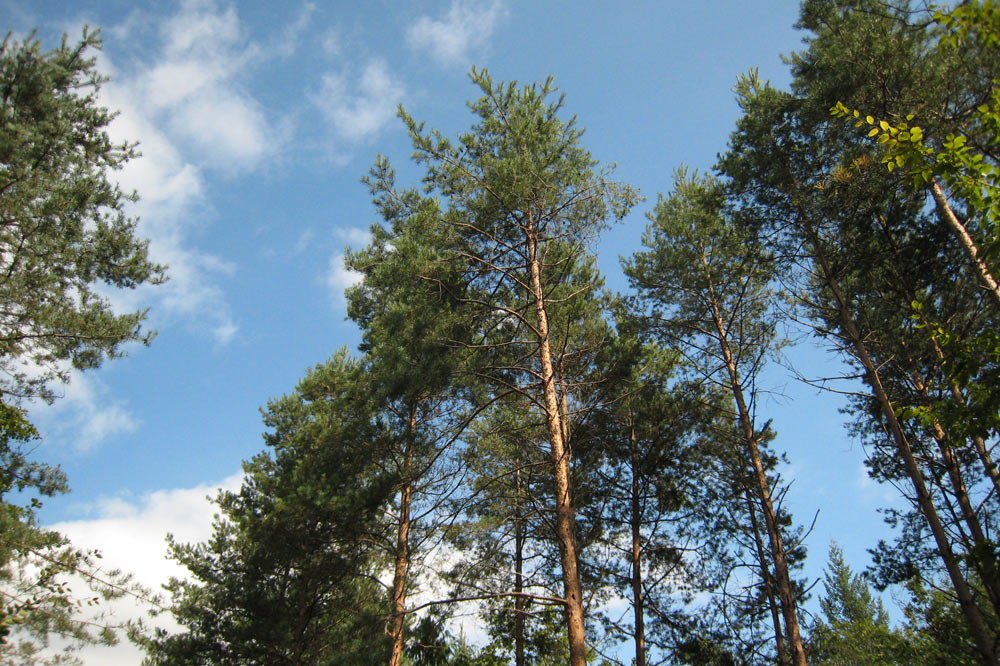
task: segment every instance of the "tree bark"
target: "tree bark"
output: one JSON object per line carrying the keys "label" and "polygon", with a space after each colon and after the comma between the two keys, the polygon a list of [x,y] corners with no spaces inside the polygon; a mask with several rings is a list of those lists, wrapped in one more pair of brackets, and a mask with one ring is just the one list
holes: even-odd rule
{"label": "tree bark", "polygon": [[629,418],[631,459],[631,513],[630,517],[632,542],[631,547],[631,569],[633,602],[634,628],[635,666],[646,666],[646,654],[644,624],[644,597],[642,583],[641,560],[642,553],[640,528],[641,520],[639,471],[640,462],[634,423],[630,414]]}
{"label": "tree bark", "polygon": [[524,530],[521,502],[521,480],[520,463],[518,459],[515,474],[515,492],[516,492],[514,525],[515,537],[515,595],[514,602],[515,606],[514,629],[515,666],[525,666],[525,599],[522,595],[523,589],[523,564]]}
{"label": "tree bark", "polygon": [[[778,594],[785,626],[786,636],[793,666],[806,666],[807,662],[798,621],[796,600],[788,569],[787,559],[770,491],[758,445],[758,436],[754,431],[753,421],[745,397],[742,381],[729,342],[728,334],[711,278],[709,278],[709,296],[721,351],[730,380],[730,388],[736,403],[746,453],[750,456],[754,472],[754,490],[763,513],[771,549],[771,557],[774,563],[774,579]],[[707,275],[710,275],[707,257],[703,253],[702,260]]]}
{"label": "tree bark", "polygon": [[918,507],[930,527],[936,546],[948,573],[977,648],[986,664],[990,666],[1000,666],[996,655],[993,641],[987,630],[983,616],[973,600],[970,589],[959,566],[944,528],[928,490],[912,449],[881,380],[877,367],[868,352],[867,347],[848,308],[847,302],[832,272],[814,228],[807,220],[803,220],[814,257],[820,265],[824,282],[832,293],[843,333],[853,348],[855,357],[864,369],[866,381],[871,388],[882,410],[886,423],[914,489]]}
{"label": "tree bark", "polygon": [[409,428],[410,439],[407,443],[404,454],[405,462],[404,480],[400,493],[400,504],[397,525],[397,536],[392,597],[392,614],[389,633],[392,644],[389,666],[401,666],[403,654],[405,619],[406,583],[410,559],[409,534],[411,525],[410,514],[413,489],[411,475],[414,452],[414,441],[416,430],[416,408],[412,407],[410,415]]}
{"label": "tree bark", "polygon": [[[951,485],[951,491],[958,503],[962,518],[968,528],[973,543],[966,548],[972,555],[969,559],[981,578],[994,611],[1000,615],[1000,580],[993,554],[994,548],[985,535],[982,525],[969,497],[966,485],[951,445],[951,440],[941,424],[936,418],[932,418],[931,433],[937,445]],[[931,402],[926,386],[915,373],[911,373],[910,381],[926,404]]]}
{"label": "tree bark", "polygon": [[539,359],[541,366],[543,396],[551,449],[555,490],[556,534],[559,544],[562,569],[570,660],[571,666],[586,666],[585,628],[575,520],[575,511],[572,500],[571,455],[564,437],[564,416],[561,412],[553,365],[543,284],[541,260],[538,256],[537,231],[529,221],[528,242],[532,294],[536,312],[536,328],[539,338]]}
{"label": "tree bark", "polygon": [[777,666],[787,666],[787,655],[780,615],[780,605],[775,596],[774,578],[770,570],[756,513],[755,504],[750,487],[745,487],[744,492],[748,507],[748,511],[762,577],[764,583],[774,630],[777,658],[776,662]]}
{"label": "tree bark", "polygon": [[930,187],[936,206],[939,218],[957,239],[979,275],[982,283],[989,293],[996,306],[1000,309],[1000,286],[980,255],[980,251],[963,223],[957,217],[950,205],[942,189],[936,180],[932,180]]}
{"label": "tree bark", "polygon": [[[1000,470],[994,461],[983,437],[976,435],[971,438],[975,449],[986,474],[990,479],[997,497],[1000,498]],[[967,401],[959,386],[954,382],[949,386],[953,398],[957,404],[966,405]],[[944,353],[936,339],[932,338],[936,355],[939,361],[945,363]]]}

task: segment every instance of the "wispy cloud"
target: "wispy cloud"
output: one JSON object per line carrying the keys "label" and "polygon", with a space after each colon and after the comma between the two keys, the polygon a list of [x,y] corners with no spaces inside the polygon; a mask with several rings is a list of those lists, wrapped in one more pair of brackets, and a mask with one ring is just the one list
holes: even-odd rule
{"label": "wispy cloud", "polygon": [[444,66],[468,66],[475,54],[486,47],[495,28],[506,15],[506,10],[499,0],[488,2],[475,2],[467,0],[453,0],[447,12],[441,17],[436,19],[428,16],[421,16],[407,29],[407,41],[413,48],[429,51],[434,59]]}
{"label": "wispy cloud", "polygon": [[[93,507],[93,517],[60,523],[49,527],[67,536],[77,548],[100,549],[102,566],[132,573],[137,581],[157,593],[170,577],[185,578],[188,574],[187,570],[167,557],[165,535],[171,533],[179,543],[194,543],[206,541],[212,534],[211,521],[218,508],[206,498],[214,497],[219,489],[235,491],[240,487],[244,475],[236,473],[216,483],[209,483],[190,488],[159,490],[137,499],[113,498],[103,500]],[[124,666],[139,663],[143,656],[139,648],[125,642],[114,647],[86,646],[77,654],[85,663],[109,666]],[[116,620],[144,619],[150,607],[129,596],[101,609],[112,611]],[[167,615],[159,617],[154,624],[173,631],[180,629]]]}
{"label": "wispy cloud", "polygon": [[[348,269],[345,265],[345,254],[341,251],[337,251],[330,259],[325,277],[325,283],[330,293],[334,305],[337,309],[344,307],[345,302],[344,293],[346,289],[360,283],[363,278],[362,274]],[[367,245],[371,240],[371,234],[368,230],[357,227],[339,227],[334,229],[334,235],[340,244],[349,246],[355,249],[359,249]]]}
{"label": "wispy cloud", "polygon": [[286,26],[267,46],[267,52],[281,58],[288,58],[295,54],[301,41],[302,36],[310,25],[317,8],[313,2],[307,2],[300,10],[294,21]]}
{"label": "wispy cloud", "polygon": [[235,172],[251,170],[266,156],[276,150],[276,133],[266,120],[260,106],[242,85],[242,77],[259,56],[262,47],[247,40],[234,6],[222,10],[209,0],[187,0],[176,15],[165,22],[160,31],[162,47],[156,61],[127,82],[140,96],[142,110],[164,125],[203,163],[215,168]]}
{"label": "wispy cloud", "polygon": [[45,439],[64,442],[72,449],[82,454],[91,451],[110,438],[136,431],[141,423],[131,414],[125,401],[113,398],[104,383],[94,374],[85,374],[77,370],[67,369],[69,382],[56,389],[57,399],[50,405],[37,400],[30,406],[31,418]]}
{"label": "wispy cloud", "polygon": [[381,130],[394,116],[398,105],[402,100],[405,92],[402,84],[391,75],[385,62],[377,58],[367,63],[358,79],[353,79],[346,74],[328,74],[322,77],[320,91],[311,98],[313,102],[328,121],[337,138],[351,142],[367,140]]}
{"label": "wispy cloud", "polygon": [[362,274],[346,268],[343,254],[339,253],[331,257],[325,279],[334,306],[338,309],[344,307],[345,300],[344,293],[346,289],[360,283],[362,279]]}
{"label": "wispy cloud", "polygon": [[142,157],[129,163],[118,176],[124,190],[137,190],[142,198],[132,211],[140,218],[139,233],[150,239],[150,253],[154,260],[169,265],[169,282],[160,287],[106,294],[119,309],[129,310],[151,304],[155,327],[177,318],[223,345],[233,339],[240,328],[231,312],[221,280],[236,272],[236,266],[220,257],[193,249],[190,237],[217,217],[208,202],[206,177],[211,171],[233,176],[253,170],[278,151],[288,132],[282,120],[271,123],[244,84],[254,65],[266,59],[288,55],[298,36],[307,26],[314,9],[308,3],[275,43],[266,48],[249,39],[233,5],[220,6],[210,0],[188,0],[154,32],[141,30],[141,16],[134,11],[116,32],[127,46],[138,44],[140,40],[152,41],[152,48],[136,49],[151,56],[119,62],[106,52],[101,55],[100,68],[112,78],[102,90],[102,103],[121,112],[109,129],[114,140],[139,141]]}
{"label": "wispy cloud", "polygon": [[341,51],[341,40],[338,31],[334,28],[329,28],[323,36],[321,43],[321,47],[326,56],[332,58],[338,56]]}
{"label": "wispy cloud", "polygon": [[355,248],[360,248],[366,245],[370,242],[372,237],[371,232],[367,229],[356,227],[339,227],[334,230],[335,236],[341,241]]}

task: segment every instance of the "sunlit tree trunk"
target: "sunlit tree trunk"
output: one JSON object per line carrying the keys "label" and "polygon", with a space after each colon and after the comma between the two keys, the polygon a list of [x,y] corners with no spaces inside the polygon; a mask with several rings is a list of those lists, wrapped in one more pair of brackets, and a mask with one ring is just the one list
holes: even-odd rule
{"label": "sunlit tree trunk", "polygon": [[[410,513],[413,488],[411,475],[414,455],[414,442],[408,440],[404,454],[405,461],[403,485],[400,491],[399,510],[397,522],[397,534],[392,596],[392,614],[389,631],[392,644],[389,666],[401,666],[404,642],[406,587],[410,556],[409,534],[411,525]],[[416,407],[410,409],[409,433],[412,440],[416,433]]]}
{"label": "sunlit tree trunk", "polygon": [[[774,563],[774,582],[778,592],[788,645],[794,666],[806,666],[807,662],[797,616],[797,601],[789,573],[787,558],[771,496],[771,492],[758,445],[758,435],[755,431],[743,388],[743,380],[740,376],[729,342],[729,333],[720,311],[713,283],[709,280],[709,297],[721,352],[729,377],[729,387],[735,400],[744,447],[751,460],[754,473],[754,491],[764,516],[765,525],[771,548],[771,558]],[[707,257],[702,254],[702,260],[706,273],[710,274]]]}
{"label": "sunlit tree trunk", "polygon": [[555,530],[560,550],[571,666],[586,666],[585,628],[582,598],[582,587],[578,563],[578,549],[575,520],[575,511],[572,500],[571,455],[564,437],[565,430],[564,419],[557,390],[549,336],[549,329],[542,278],[542,268],[538,252],[536,230],[529,222],[528,241],[531,283],[536,313],[536,327],[539,338],[539,359],[541,368],[544,405],[550,441],[554,477],[556,520]]}
{"label": "sunlit tree trunk", "polygon": [[1000,285],[982,258],[982,254],[963,223],[959,219],[950,205],[946,196],[937,181],[932,181],[930,186],[940,220],[956,238],[978,274],[983,286],[990,295],[996,307],[1000,308]]}
{"label": "sunlit tree trunk", "polygon": [[865,378],[881,408],[887,427],[913,486],[917,504],[931,531],[940,556],[945,566],[976,646],[986,665],[1000,666],[994,648],[994,642],[987,629],[983,616],[973,599],[971,591],[952,549],[951,544],[928,489],[918,463],[890,399],[883,385],[878,368],[870,356],[867,346],[854,320],[838,282],[833,275],[821,243],[812,224],[803,219],[812,253],[822,273],[823,279],[832,295],[842,330],[865,374]]}

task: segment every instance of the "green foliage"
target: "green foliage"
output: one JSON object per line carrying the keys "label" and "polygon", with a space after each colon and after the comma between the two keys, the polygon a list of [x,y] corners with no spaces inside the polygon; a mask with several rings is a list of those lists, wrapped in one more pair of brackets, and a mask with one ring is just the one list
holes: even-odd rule
{"label": "green foliage", "polygon": [[[33,511],[41,505],[38,496],[50,496],[67,490],[65,475],[59,469],[28,460],[21,447],[35,442],[38,434],[20,409],[0,403],[0,663],[22,666],[78,663],[73,653],[86,645],[116,643],[121,625],[108,613],[105,602],[128,596],[149,599],[148,591],[132,582],[129,576],[117,570],[105,570],[100,565],[100,552],[76,549],[60,534],[37,526]],[[50,639],[58,637],[63,647],[49,650]],[[15,504],[15,500],[28,500],[27,505]]]}
{"label": "green foliage", "polygon": [[[773,254],[755,237],[749,224],[733,217],[725,188],[719,180],[677,169],[671,194],[659,199],[643,237],[644,250],[623,261],[623,268],[637,294],[632,303],[642,335],[685,357],[689,384],[707,383],[717,388],[701,398],[703,411],[709,404],[714,413],[701,417],[712,423],[703,442],[699,469],[688,472],[706,487],[696,490],[695,514],[700,512],[705,539],[702,572],[714,570],[720,603],[727,616],[729,640],[742,641],[751,661],[772,650],[776,627],[768,632],[764,627],[773,622],[765,582],[775,567],[764,525],[764,498],[753,469],[756,451],[769,485],[779,497],[782,484],[774,469],[778,459],[767,447],[773,436],[768,423],[761,427],[753,422],[757,395],[756,379],[766,361],[778,350],[776,295],[772,288],[776,268]],[[779,510],[774,517],[784,545],[795,542],[790,516]],[[803,547],[785,546],[788,563],[794,566],[805,554]],[[708,661],[698,641],[684,640],[681,647]],[[750,582],[732,571],[749,571]],[[714,482],[703,484],[709,474]],[[760,552],[754,545],[760,539]]]}
{"label": "green foliage", "polygon": [[[140,329],[146,312],[115,314],[99,287],[129,288],[162,281],[164,268],[148,261],[146,241],[135,236],[136,220],[126,217],[125,208],[137,195],[123,192],[113,181],[113,173],[137,155],[134,145],[112,143],[106,131],[115,114],[97,104],[98,90],[103,81],[89,52],[102,44],[98,33],[85,28],[79,44],[64,38],[60,47],[45,53],[33,33],[21,42],[8,35],[0,47],[0,234],[0,303],[0,548],[0,661],[13,664],[72,663],[72,651],[88,643],[114,643],[118,628],[97,603],[126,595],[147,595],[119,572],[100,569],[97,554],[73,548],[61,535],[39,528],[33,519],[40,497],[67,491],[66,478],[58,468],[30,460],[24,449],[39,436],[20,406],[24,398],[53,399],[53,382],[66,381],[70,368],[87,369],[122,354],[126,342],[149,342],[151,334]],[[56,635],[69,646],[63,651],[43,650]],[[76,593],[85,588],[94,596],[79,599]]]}
{"label": "green foliage", "polygon": [[824,575],[824,593],[819,601],[822,614],[809,633],[807,649],[812,663],[819,665],[856,666],[876,666],[914,663],[919,652],[912,649],[900,632],[890,628],[888,616],[880,600],[872,596],[867,582],[862,576],[854,574],[844,560],[842,551],[833,543],[830,548],[828,568]]}
{"label": "green foliage", "polygon": [[[882,161],[890,172],[898,167],[910,176],[916,188],[928,187],[941,178],[952,194],[965,208],[969,233],[975,238],[980,251],[979,258],[995,276],[1000,250],[1000,171],[995,152],[1000,140],[1000,82],[993,80],[988,100],[971,109],[961,132],[951,131],[937,137],[925,134],[921,127],[913,124],[914,114],[907,114],[904,121],[878,120],[838,101],[831,111],[835,117],[856,119],[855,127],[871,127],[866,134],[882,146]],[[930,404],[905,406],[901,416],[917,419],[926,426],[935,421],[946,425],[950,431],[961,437],[989,437],[1000,430],[1000,391],[996,390],[1000,357],[1000,338],[994,328],[970,333],[958,330],[954,324],[928,312],[922,299],[912,301],[914,322],[942,349],[942,384],[961,387],[966,396],[962,404],[950,399],[936,400]],[[936,44],[936,51],[943,59],[958,51],[981,49],[995,50],[1000,38],[1000,6],[991,0],[981,2],[977,0],[946,10],[935,11],[932,19],[945,30]]]}
{"label": "green foliage", "polygon": [[293,394],[271,402],[265,413],[270,451],[243,465],[247,476],[239,493],[222,492],[216,500],[220,510],[211,540],[201,544],[171,544],[171,556],[189,569],[192,579],[171,581],[172,613],[186,631],[172,635],[163,631],[141,641],[148,653],[147,664],[224,666],[249,663],[338,664],[378,664],[388,659],[382,630],[387,599],[375,577],[382,562],[372,547],[372,530],[392,488],[390,480],[382,479],[369,454],[379,440],[369,391],[361,366],[342,352],[310,372]]}
{"label": "green foliage", "polygon": [[[990,561],[968,535],[977,521],[989,535],[995,527],[996,499],[971,442],[963,441],[961,421],[910,419],[895,429],[896,415],[903,406],[927,407],[942,401],[969,402],[971,385],[951,385],[933,339],[918,330],[911,303],[923,302],[926,322],[941,322],[965,340],[975,340],[996,329],[996,311],[969,277],[969,258],[927,206],[927,192],[912,188],[907,176],[880,166],[881,147],[831,115],[830,108],[866,110],[851,119],[904,148],[925,143],[939,151],[942,137],[964,135],[982,151],[987,151],[986,133],[969,120],[991,93],[1000,64],[997,50],[976,47],[959,53],[938,47],[943,31],[926,12],[905,2],[805,0],[800,25],[812,31],[805,50],[790,57],[794,78],[788,93],[749,79],[737,89],[744,111],[721,165],[740,206],[782,261],[784,283],[794,288],[800,316],[867,381],[872,394],[852,397],[850,428],[867,443],[868,462],[873,478],[925,489],[909,511],[887,514],[900,528],[898,544],[880,549],[876,565],[896,583],[921,569],[933,579],[949,562],[947,553],[987,571]],[[905,121],[903,130],[879,119],[900,119],[919,110],[920,122]],[[955,586],[963,587],[962,573],[951,567]]]}
{"label": "green foliage", "polygon": [[[135,236],[136,220],[125,216],[125,205],[137,195],[123,192],[111,179],[112,173],[137,155],[133,144],[113,144],[105,131],[115,114],[97,105],[97,91],[104,81],[87,51],[101,46],[99,33],[85,29],[81,42],[72,45],[65,37],[60,48],[44,53],[34,35],[19,43],[8,36],[0,47],[0,114],[5,128],[0,139],[0,213],[4,221],[0,233],[4,279],[0,289],[0,301],[6,304],[0,319],[0,362],[5,374],[0,388],[5,400],[31,395],[52,396],[45,386],[49,380],[66,378],[65,360],[77,368],[95,367],[105,358],[120,355],[123,343],[134,341],[148,342],[151,336],[140,329],[145,312],[116,315],[107,300],[94,291],[98,282],[122,289],[163,280],[163,268],[148,261],[147,242]],[[37,371],[29,374],[22,364],[27,362]]]}
{"label": "green foliage", "polygon": [[[913,578],[905,585],[910,597],[903,609],[906,622],[902,630],[913,654],[919,656],[919,663],[929,666],[974,666],[983,662],[967,630],[961,610],[953,597],[941,588],[927,584],[918,578]],[[995,636],[998,625],[995,617],[990,617]],[[914,663],[916,659],[903,663]]]}
{"label": "green foliage", "polygon": [[[610,223],[621,220],[638,198],[633,188],[609,180],[610,169],[602,169],[582,145],[574,120],[562,117],[562,102],[550,80],[541,85],[494,82],[486,72],[474,70],[470,76],[482,95],[469,105],[475,120],[471,130],[453,139],[425,127],[401,111],[413,142],[415,161],[424,167],[423,192],[395,189],[387,163],[377,163],[370,182],[384,218],[393,224],[392,231],[375,230],[375,244],[394,267],[401,267],[408,283],[421,288],[399,293],[402,302],[426,304],[426,309],[407,318],[410,322],[427,321],[427,339],[461,353],[457,384],[467,387],[463,397],[480,410],[501,402],[517,406],[513,430],[523,436],[516,441],[474,443],[511,448],[514,455],[489,470],[485,464],[472,471],[501,477],[529,461],[547,471],[533,479],[531,503],[544,507],[533,521],[560,532],[560,539],[550,534],[542,551],[562,550],[546,564],[546,586],[557,582],[558,563],[578,563],[576,507],[586,503],[581,481],[587,478],[584,443],[574,439],[589,411],[600,376],[594,360],[608,332],[598,298],[603,285],[590,249],[595,237]],[[488,549],[488,530],[499,536],[499,548],[509,559],[511,527],[520,519],[500,490],[467,513],[470,520],[486,525],[478,545]],[[374,277],[389,274],[366,257],[359,265],[372,266]],[[572,487],[552,500],[554,480]],[[565,587],[580,585],[578,575],[566,572]],[[574,623],[577,651],[582,653],[583,633]],[[582,614],[579,594],[573,611]],[[496,581],[471,579],[487,587]],[[490,510],[501,512],[488,518],[480,514]],[[574,440],[572,458],[567,440]]]}
{"label": "green foliage", "polygon": [[[0,553],[4,558],[0,573],[0,662],[14,666],[33,666],[80,663],[74,653],[81,648],[90,645],[114,645],[123,631],[141,629],[136,625],[118,623],[108,609],[107,602],[128,596],[149,601],[149,592],[133,582],[129,576],[118,570],[103,569],[100,564],[100,552],[84,551],[73,546],[61,534],[41,528],[17,512],[17,508],[5,503],[0,505]],[[53,638],[58,638],[59,648],[50,647]]]}

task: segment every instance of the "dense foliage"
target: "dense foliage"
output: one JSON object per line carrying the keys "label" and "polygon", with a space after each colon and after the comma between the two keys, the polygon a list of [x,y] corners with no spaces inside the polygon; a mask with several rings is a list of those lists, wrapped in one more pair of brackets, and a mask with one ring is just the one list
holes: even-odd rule
{"label": "dense foliage", "polygon": [[[348,258],[364,280],[350,292],[352,316],[364,331],[365,402],[376,474],[355,480],[367,488],[382,487],[384,516],[342,513],[339,524],[382,536],[354,590],[380,577],[390,600],[382,612],[389,641],[372,635],[371,653],[388,650],[389,664],[546,663],[815,664],[997,663],[1000,592],[996,538],[1000,485],[993,457],[998,435],[996,326],[1000,303],[991,293],[996,268],[997,8],[992,2],[967,2],[952,11],[912,8],[905,2],[806,0],[800,17],[808,46],[788,59],[794,75],[791,91],[775,90],[750,71],[735,86],[743,112],[713,178],[678,170],[672,191],[655,205],[641,251],[623,260],[634,294],[606,294],[591,251],[595,237],[637,203],[634,190],[612,181],[587,153],[553,86],[493,82],[482,70],[470,75],[483,96],[469,105],[476,123],[453,140],[402,114],[424,173],[422,188],[398,188],[389,161],[381,157],[367,180],[383,222],[373,227],[373,243]],[[864,578],[852,572],[834,547],[815,619],[804,614],[805,586],[794,574],[805,556],[801,532],[781,505],[786,493],[772,425],[758,403],[757,376],[782,343],[777,333],[789,321],[809,326],[865,383],[853,393],[851,431],[868,445],[870,476],[903,489],[909,507],[887,513],[895,538],[873,546],[874,564]],[[225,521],[212,544],[174,551],[202,581],[175,589],[181,608],[201,613],[232,607],[209,599],[229,588],[200,574],[199,560],[246,529]],[[476,609],[490,641],[478,649],[450,631],[447,617]],[[894,629],[868,582],[906,589],[905,623]],[[337,457],[354,449],[317,432],[332,448],[282,454]],[[257,461],[247,482],[280,474]],[[271,508],[250,521],[269,525]]]}
{"label": "dense foliage", "polygon": [[[0,309],[0,661],[7,663],[69,663],[74,648],[93,641],[114,642],[116,626],[101,613],[90,614],[88,605],[137,591],[118,571],[100,571],[95,554],[73,548],[62,535],[38,527],[34,514],[40,498],[67,490],[66,479],[59,468],[29,459],[38,434],[25,415],[25,399],[38,398],[51,401],[57,384],[68,381],[70,371],[97,367],[103,360],[121,355],[126,342],[148,342],[152,334],[140,328],[146,312],[116,313],[100,291],[162,281],[164,269],[148,260],[145,240],[135,234],[136,221],[126,216],[125,205],[136,196],[119,190],[112,173],[136,155],[133,145],[113,143],[105,130],[115,114],[97,104],[98,89],[103,82],[90,51],[101,46],[99,34],[85,29],[79,44],[64,39],[60,47],[44,53],[34,34],[19,42],[8,35],[0,48]],[[63,654],[46,654],[41,650],[57,635],[71,647]],[[80,579],[89,596],[80,599],[69,589],[72,578]]]}
{"label": "dense foliage", "polygon": [[[671,190],[654,205],[640,251],[622,261],[632,293],[608,294],[592,251],[601,233],[636,207],[639,194],[592,158],[553,83],[498,82],[476,69],[471,128],[452,139],[399,112],[412,142],[421,184],[400,187],[388,159],[380,156],[366,179],[378,217],[369,246],[348,253],[346,265],[363,279],[348,292],[349,315],[363,333],[358,356],[342,350],[265,409],[267,450],[247,463],[241,491],[220,494],[212,540],[170,547],[192,577],[170,582],[171,612],[183,629],[140,637],[150,664],[516,664],[973,664],[997,665],[1000,639],[1000,473],[994,460],[1000,433],[1000,231],[998,227],[1000,8],[989,0],[932,10],[900,0],[804,0],[799,27],[809,32],[803,51],[790,55],[791,89],[777,90],[749,71],[734,87],[742,113],[712,177],[677,171]],[[48,395],[47,383],[116,355],[126,341],[144,339],[141,313],[116,316],[92,288],[98,281],[125,288],[160,279],[107,173],[134,155],[130,146],[112,146],[103,131],[111,115],[93,103],[99,79],[83,52],[96,41],[86,33],[82,44],[42,54],[33,40],[4,45],[0,257],[7,279],[0,287],[0,499],[28,488],[43,496],[65,488],[59,471],[26,459],[19,447],[36,436],[17,400]],[[815,618],[804,612],[803,533],[782,505],[788,491],[774,425],[763,412],[757,378],[779,349],[784,324],[804,325],[861,380],[850,387],[849,428],[867,446],[869,475],[901,490],[906,503],[886,514],[893,534],[874,546],[871,570],[856,575],[833,546]],[[52,631],[87,639],[72,623],[59,571],[89,571],[85,555],[33,525],[31,509],[4,502],[0,547],[6,608],[0,611],[0,656],[12,655],[15,623],[42,640]],[[871,585],[905,594],[904,620],[894,627]],[[475,646],[454,628],[461,615],[478,616],[487,638]],[[26,642],[17,658],[31,664],[35,643]]]}

